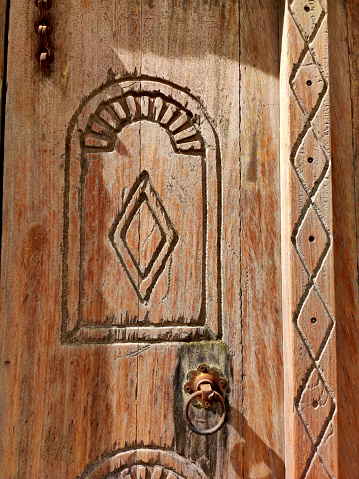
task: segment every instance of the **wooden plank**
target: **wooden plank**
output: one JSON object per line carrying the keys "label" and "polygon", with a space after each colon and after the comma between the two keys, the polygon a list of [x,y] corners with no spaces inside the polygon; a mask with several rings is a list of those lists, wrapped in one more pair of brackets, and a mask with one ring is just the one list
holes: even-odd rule
{"label": "wooden plank", "polygon": [[[3,84],[5,71],[4,68],[6,68],[7,40],[8,17],[9,1],[7,0],[1,0],[0,5],[0,83],[1,87],[0,96],[0,105],[3,105],[3,100],[4,88]],[[1,116],[1,122],[3,122],[3,113]]]}
{"label": "wooden plank", "polygon": [[[202,361],[218,366],[228,376],[232,392],[229,400],[230,410],[238,410],[241,392],[235,385],[239,379],[241,367],[240,326],[240,295],[237,286],[240,282],[239,212],[239,186],[240,182],[238,133],[239,129],[239,74],[238,1],[207,2],[200,0],[189,2],[173,2],[166,0],[156,0],[152,2],[144,2],[142,11],[143,25],[141,73],[170,81],[185,88],[199,100],[210,117],[221,150],[215,168],[221,184],[218,193],[222,203],[215,205],[212,198],[216,194],[214,182],[209,183],[203,199],[208,205],[208,221],[212,222],[214,213],[221,214],[221,271],[218,280],[208,275],[215,271],[214,266],[208,270],[206,281],[209,286],[214,281],[220,281],[222,298],[219,303],[223,311],[208,316],[213,320],[217,315],[221,322],[223,342],[183,345],[177,350],[171,349],[179,359],[173,383],[175,387],[175,397],[171,393],[172,385],[168,389],[168,402],[172,404],[174,421],[173,444],[177,452],[200,464],[207,476],[215,478],[230,477],[240,477],[241,473],[235,461],[238,433],[237,424],[233,428],[226,426],[217,434],[210,437],[200,437],[190,431],[183,422],[182,415],[185,398],[181,389],[188,371],[196,368]],[[193,189],[183,173],[180,177],[173,171],[169,184],[186,202],[191,201],[189,192]],[[152,424],[163,421],[155,408],[148,412],[145,401],[139,407],[141,417],[147,417]],[[157,427],[147,429],[141,424],[140,431],[147,440],[158,441]],[[159,377],[159,372],[149,370],[150,359],[140,367],[140,376]],[[216,419],[202,411],[197,414],[201,429]],[[208,246],[218,244],[214,231],[209,231],[203,242]],[[200,228],[199,209],[190,218],[190,225]],[[164,349],[159,348],[152,353],[152,363],[157,364]],[[168,373],[163,375],[163,381],[167,381]],[[168,421],[167,427],[170,431],[173,427]],[[237,423],[237,417],[233,417],[232,424]],[[214,149],[208,145],[206,151]],[[177,288],[183,287],[177,282]]]}
{"label": "wooden plank", "polygon": [[280,203],[279,126],[279,75],[280,59],[279,32],[282,9],[280,2],[266,1],[241,2],[240,28],[241,38],[241,122],[240,130],[241,186],[240,210],[241,220],[241,300],[243,354],[242,379],[243,396],[239,411],[242,440],[238,441],[236,457],[242,468],[242,477],[284,477],[284,439],[283,394],[284,381],[283,372],[280,249]]}
{"label": "wooden plank", "polygon": [[[16,55],[10,55],[5,154],[5,209],[2,278],[2,336],[9,339],[1,344],[1,384],[5,384],[0,442],[5,457],[0,467],[1,477],[66,477],[101,477],[120,467],[124,475],[155,473],[167,467],[191,479],[271,474],[283,478],[283,386],[280,309],[278,128],[279,20],[276,2],[258,2],[257,8],[242,2],[243,30],[239,39],[239,13],[237,0],[176,2],[171,0],[103,2],[54,3],[51,12],[55,28],[51,37],[56,55],[50,77],[43,77],[33,56],[37,42],[32,23],[38,13],[33,4],[13,0],[10,21],[10,52],[26,52],[21,63]],[[186,373],[205,361],[218,366],[229,380],[228,423],[218,434],[208,438],[196,436],[187,429],[181,416],[185,398],[182,390]],[[187,142],[184,130],[174,134],[173,126],[185,111],[193,120],[194,138]],[[149,263],[155,263],[167,246],[169,255],[151,277]],[[217,418],[201,410],[197,416],[203,426]],[[243,48],[241,85],[239,49],[240,40]],[[257,31],[258,22],[266,22],[262,32]]]}
{"label": "wooden plank", "polygon": [[[7,0],[1,0],[0,5],[0,86],[0,105],[1,109],[0,120],[0,134],[1,148],[0,148],[2,160],[1,161],[1,167],[3,172],[3,149],[3,144],[5,113],[6,84],[7,56],[7,34],[8,30],[9,14],[10,2]],[[2,210],[3,185],[1,182],[1,198],[0,202]]]}
{"label": "wooden plank", "polygon": [[[178,345],[141,345],[133,343],[144,330],[142,341],[154,341],[155,324],[148,331],[136,322],[126,344],[117,344],[94,323],[90,342],[77,334],[94,314],[99,315],[108,331],[120,330],[120,324],[107,324],[112,311],[96,297],[104,283],[117,280],[106,271],[117,260],[102,222],[111,222],[107,208],[115,209],[114,217],[123,210],[116,188],[122,189],[124,203],[130,204],[129,197],[136,175],[123,185],[124,174],[112,173],[110,161],[94,164],[106,151],[88,153],[99,158],[81,157],[81,161],[89,166],[81,177],[80,148],[96,145],[77,142],[101,101],[112,100],[114,93],[101,85],[107,81],[123,95],[117,77],[138,78],[126,87],[133,97],[127,105],[132,121],[137,111],[134,94],[154,82],[138,75],[158,75],[160,96],[179,94],[203,131],[208,126],[197,111],[192,109],[190,92],[184,89],[188,85],[206,100],[206,107],[219,118],[224,153],[228,154],[226,180],[233,181],[239,177],[238,148],[238,22],[237,1],[212,7],[201,1],[194,10],[186,45],[194,49],[191,78],[182,77],[189,72],[171,56],[167,59],[162,45],[151,45],[140,32],[142,22],[152,43],[159,38],[154,33],[166,27],[175,55],[181,59],[185,55],[182,31],[172,40],[171,8],[149,2],[149,16],[138,1],[128,1],[118,9],[118,2],[92,5],[82,1],[70,8],[55,2],[51,11],[55,27],[52,39],[56,48],[56,58],[50,77],[42,77],[30,51],[19,68],[11,55],[9,80],[5,184],[5,209],[9,212],[4,222],[3,311],[2,333],[12,339],[2,345],[4,384],[15,384],[4,396],[4,427],[1,433],[1,444],[6,453],[2,466],[2,476],[44,477],[50,470],[53,477],[73,477],[95,473],[103,458],[125,448],[134,448],[132,459],[136,464],[137,446],[143,444],[168,448],[183,436],[184,424],[175,421],[174,392],[180,400],[180,419],[183,405],[182,385],[178,361]],[[167,150],[172,162],[156,164],[156,151],[145,151],[147,136],[160,152],[168,139],[169,132],[156,133],[156,144],[151,123],[137,129],[135,121],[115,149],[120,161],[126,154],[126,143],[131,152],[128,158],[141,174],[142,164],[151,175],[158,202],[169,208],[167,200],[173,199],[170,219],[177,215],[175,197],[187,213],[200,214],[191,191],[199,185],[195,177],[198,162]],[[199,234],[208,251],[202,258],[214,260],[214,266],[208,263],[205,280],[209,291],[205,303],[213,337],[221,334],[218,318],[225,323],[227,337],[233,334],[227,326],[234,310],[239,311],[239,295],[225,300],[229,309],[224,319],[217,312],[221,302],[214,293],[220,288],[219,261],[214,257],[219,245],[219,193],[215,179],[218,169],[217,145],[210,142],[205,131],[207,170],[201,176],[211,182],[200,191],[209,192],[206,208],[208,239],[200,229]],[[32,18],[38,13],[29,3],[24,10],[15,1],[10,20],[10,51],[35,49]],[[222,458],[227,452],[223,446],[226,436],[223,431],[208,444],[218,441],[218,448],[207,447],[211,458],[203,464],[201,447],[191,459],[222,477]],[[194,40],[204,13],[208,19],[207,42],[197,42],[208,54],[202,61],[202,75],[198,74],[198,48]],[[223,344],[214,343],[209,359],[223,368],[230,379],[229,357]],[[226,281],[236,280],[238,256],[228,246],[224,266]],[[196,297],[195,284],[187,286],[180,278],[171,297],[182,292],[175,306]],[[62,319],[60,304],[66,295],[75,311],[82,300],[83,323],[78,323],[68,313],[69,301],[63,301]],[[183,28],[188,25],[187,6],[177,5],[174,23]],[[225,237],[238,246],[238,224],[229,222]],[[229,212],[238,203],[239,190],[227,187]],[[137,238],[130,222],[127,226],[129,250],[133,253]],[[161,65],[148,55],[156,46],[167,61]],[[232,325],[236,340],[237,362],[240,366],[239,322]],[[102,249],[104,234],[114,260],[108,262]],[[204,344],[196,355],[191,353],[192,361],[201,361],[208,345]],[[139,310],[146,307],[136,292],[131,305]],[[105,298],[110,306],[118,290],[113,285]],[[76,255],[80,251],[83,271],[76,277]],[[181,175],[181,163],[189,164],[193,177]],[[177,161],[176,179],[172,191],[169,176]],[[167,25],[151,25],[151,21],[163,21],[163,11],[167,11]],[[105,142],[111,128],[105,125],[99,141]],[[214,55],[213,73],[207,72],[206,63]],[[190,223],[178,224],[178,217],[175,226],[184,234]],[[185,262],[178,268],[178,257],[175,271],[186,273]],[[156,116],[157,125],[165,115],[160,108]],[[188,265],[197,259],[185,252]],[[125,291],[128,299],[133,291],[127,283]],[[83,226],[80,248],[78,238],[81,221]],[[173,88],[169,81],[179,81],[180,88]],[[212,77],[219,78],[215,89],[211,85]],[[146,323],[146,312],[136,318]],[[166,334],[171,334],[177,324],[170,325]],[[229,97],[227,84],[236,89]],[[167,264],[164,279],[171,278]],[[89,279],[80,287],[82,274]],[[161,12],[151,19],[151,9]],[[128,216],[137,222],[136,215],[129,211]],[[219,31],[218,43],[212,35]],[[68,279],[61,286],[61,275]],[[186,322],[178,331],[184,333]],[[80,174],[80,186],[75,183]],[[233,161],[237,170],[231,171]],[[165,303],[166,287],[162,294]],[[64,253],[61,265],[61,247]]]}
{"label": "wooden plank", "polygon": [[357,243],[358,233],[358,175],[359,101],[358,90],[359,86],[358,63],[359,58],[356,47],[359,31],[359,18],[356,1],[343,2],[329,1],[328,6],[330,12],[329,21],[329,34],[331,101],[333,180],[334,258],[336,316],[340,319],[337,326],[338,396],[338,437],[339,477],[347,479],[355,476],[359,468],[359,437],[351,432],[358,428],[358,401],[357,386],[359,382],[359,370],[357,366],[359,361],[359,297],[357,272],[358,258],[358,247]]}
{"label": "wooden plank", "polygon": [[286,447],[286,473],[292,478],[337,477],[338,457],[337,451],[338,433],[336,418],[337,406],[336,365],[336,328],[334,290],[333,246],[330,125],[329,112],[328,20],[326,1],[302,2],[289,0],[286,6],[283,39],[281,77],[281,169],[282,201],[282,247],[284,338],[286,374],[285,407]]}
{"label": "wooden plank", "polygon": [[39,11],[31,1],[26,3],[13,1],[10,14],[7,110],[4,180],[4,216],[2,268],[2,312],[1,335],[9,340],[1,342],[1,382],[3,386],[1,442],[2,453],[0,477],[46,477],[51,472],[53,478],[75,477],[80,475],[86,466],[105,454],[117,449],[132,446],[136,441],[136,395],[138,351],[136,345],[103,348],[99,346],[81,347],[61,345],[61,292],[64,161],[67,128],[75,111],[92,91],[112,76],[112,70],[133,72],[139,64],[139,2],[129,1],[118,10],[118,2],[94,3],[80,2],[69,4],[54,2],[50,13],[54,23],[54,34],[50,37],[56,53],[51,75],[44,78],[33,55],[38,42],[33,25]]}

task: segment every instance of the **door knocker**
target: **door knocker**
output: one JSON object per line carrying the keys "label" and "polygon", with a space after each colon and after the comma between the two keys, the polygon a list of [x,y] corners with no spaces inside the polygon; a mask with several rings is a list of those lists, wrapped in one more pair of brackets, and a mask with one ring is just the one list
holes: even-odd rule
{"label": "door knocker", "polygon": [[[187,426],[194,432],[201,435],[207,435],[215,433],[223,426],[226,416],[226,409],[224,396],[227,385],[227,381],[223,378],[218,370],[206,364],[202,364],[198,366],[197,370],[190,371],[188,374],[188,380],[184,386],[184,391],[189,395],[184,407],[184,418]],[[213,428],[207,429],[198,429],[191,421],[189,414],[189,409],[191,404],[195,399],[198,405],[206,409],[210,408],[214,402],[219,402],[222,409],[222,414],[219,421]]]}

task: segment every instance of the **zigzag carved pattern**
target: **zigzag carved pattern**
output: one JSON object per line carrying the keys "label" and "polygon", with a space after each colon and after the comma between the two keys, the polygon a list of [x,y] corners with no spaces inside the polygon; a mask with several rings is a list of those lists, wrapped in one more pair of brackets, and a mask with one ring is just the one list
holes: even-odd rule
{"label": "zigzag carved pattern", "polygon": [[[332,235],[326,219],[326,211],[322,211],[316,199],[328,177],[330,166],[329,148],[315,123],[315,118],[328,104],[327,90],[329,86],[327,73],[319,61],[315,46],[318,35],[328,35],[321,27],[327,15],[325,5],[319,0],[289,0],[289,11],[304,42],[303,48],[289,78],[290,87],[303,118],[303,125],[292,148],[290,160],[300,184],[307,195],[292,233],[292,244],[308,276],[308,280],[294,313],[293,320],[294,326],[309,357],[311,363],[307,371],[294,399],[294,405],[312,445],[310,453],[300,477],[304,479],[309,477],[314,461],[318,459],[327,476],[331,479],[335,477],[328,464],[321,448],[325,437],[328,437],[329,428],[333,428],[332,420],[336,410],[336,402],[334,393],[327,381],[322,359],[335,329],[335,319],[327,300],[317,281],[318,275],[325,265],[332,247]],[[312,184],[309,184],[298,160],[301,150],[310,135],[322,158],[321,168]],[[307,258],[302,250],[299,236],[309,218],[322,233],[322,251],[314,261]],[[311,343],[310,339],[306,306],[309,301],[316,301],[316,305],[320,304],[324,320],[321,325],[323,337],[315,345]],[[311,101],[301,95],[305,73],[309,68],[316,78],[316,94]],[[312,86],[312,81],[307,79],[307,85]],[[312,322],[318,321],[314,316]],[[320,408],[320,413],[314,412]]]}

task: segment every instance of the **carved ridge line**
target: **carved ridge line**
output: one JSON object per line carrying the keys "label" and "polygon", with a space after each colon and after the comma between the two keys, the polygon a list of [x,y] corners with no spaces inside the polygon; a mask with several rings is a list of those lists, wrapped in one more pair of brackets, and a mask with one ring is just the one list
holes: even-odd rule
{"label": "carved ridge line", "polygon": [[[191,324],[185,326],[183,325],[174,327],[169,325],[163,326],[146,326],[140,325],[141,330],[139,335],[139,326],[113,327],[108,328],[95,325],[76,325],[68,335],[66,344],[85,344],[89,345],[102,344],[118,344],[118,341],[126,341],[126,344],[170,344],[174,341],[189,342],[200,340],[218,340],[216,332],[212,330],[210,326],[196,323],[195,325]],[[153,333],[150,338],[146,335]]]}
{"label": "carved ridge line", "polygon": [[[151,206],[150,207],[148,196],[144,193],[142,198],[140,193],[140,198],[136,202],[134,209],[129,215],[127,220],[121,231],[120,235],[127,250],[135,266],[138,273],[142,279],[147,278],[151,270],[153,264],[156,260],[163,246],[166,242],[166,238],[164,230],[162,224]],[[149,236],[145,240],[146,243],[155,230],[157,225],[160,232],[161,239],[154,252],[152,257],[143,270],[140,264],[136,261],[132,252],[128,244],[127,238],[128,232],[131,226],[131,223],[136,214],[139,212],[143,204],[146,204],[151,215],[154,220],[154,225]]]}
{"label": "carved ridge line", "polygon": [[[293,402],[303,425],[313,444],[312,450],[308,458],[304,469],[301,478],[306,479],[312,463],[317,454],[330,479],[334,479],[334,476],[326,462],[321,451],[319,450],[336,410],[336,403],[335,396],[328,384],[320,365],[320,359],[329,342],[335,328],[336,322],[319,287],[315,282],[316,277],[325,263],[331,249],[332,241],[331,232],[320,209],[312,198],[318,191],[329,171],[331,162],[312,121],[323,104],[323,100],[328,90],[328,80],[320,63],[317,58],[313,48],[309,45],[315,38],[327,14],[321,2],[322,11],[310,37],[305,34],[295,13],[291,7],[294,0],[289,3],[289,10],[298,30],[304,41],[304,46],[297,63],[293,67],[289,80],[290,86],[298,105],[306,119],[304,126],[292,148],[290,161],[296,174],[308,197],[307,201],[301,212],[292,234],[292,241],[294,248],[309,276],[309,280],[294,314],[293,321],[298,334],[307,350],[312,363],[309,368],[302,384],[298,389],[298,393]],[[331,329],[326,333],[318,360],[314,356],[311,346],[298,322],[298,318],[313,287],[317,293],[332,321]],[[317,440],[313,435],[311,429],[300,408],[300,401],[306,389],[314,369],[315,369],[332,401],[332,406],[319,434]],[[309,269],[304,255],[299,249],[297,242],[297,235],[311,207],[315,211],[326,234],[328,240],[313,272],[308,273]],[[317,186],[314,192],[305,187],[305,182],[295,164],[295,159],[306,135],[311,127],[315,137],[325,157],[325,165],[321,177],[317,181]],[[305,56],[309,52],[323,80],[324,86],[311,112],[307,111],[296,89],[294,82],[297,73],[300,69]]]}

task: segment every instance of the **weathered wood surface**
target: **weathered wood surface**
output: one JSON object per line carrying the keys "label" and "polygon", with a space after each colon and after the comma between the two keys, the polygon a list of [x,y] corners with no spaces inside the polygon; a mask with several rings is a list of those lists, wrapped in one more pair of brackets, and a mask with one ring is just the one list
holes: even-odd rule
{"label": "weathered wood surface", "polygon": [[336,370],[336,327],[334,285],[332,203],[332,170],[329,103],[330,87],[328,56],[328,20],[327,3],[320,1],[303,2],[289,0],[286,4],[283,37],[281,81],[281,105],[282,243],[284,342],[286,373],[285,423],[286,427],[286,474],[292,478],[337,477],[338,471],[337,383]]}
{"label": "weathered wood surface", "polygon": [[[284,154],[282,161],[284,173],[283,182],[284,202],[299,193],[301,202],[286,211],[292,216],[284,215],[284,223],[288,228],[283,237],[288,239],[300,210],[298,233],[305,231],[301,238],[296,231],[283,256],[287,276],[284,276],[284,301],[289,307],[283,311],[287,319],[285,331],[286,344],[285,361],[292,366],[287,375],[286,423],[287,473],[291,477],[337,477],[354,477],[358,470],[358,439],[356,434],[358,403],[358,370],[355,359],[358,353],[358,321],[357,222],[355,193],[357,162],[353,137],[356,122],[351,105],[351,95],[355,103],[355,75],[350,68],[356,60],[351,43],[356,28],[350,24],[357,17],[357,2],[338,2],[330,1],[326,4],[311,1],[298,10],[299,2],[290,3],[286,26],[287,38],[295,34],[292,17],[302,37],[298,43],[305,42],[300,64],[289,56],[287,73],[283,72],[282,81],[289,75],[291,86],[283,111],[289,112],[289,132],[285,129],[283,146],[292,162],[290,167]],[[301,282],[293,245],[306,271],[303,276],[309,279],[308,288],[297,307],[289,304],[295,299],[293,293]],[[317,243],[325,228],[326,238],[320,249],[326,242],[326,252],[319,259],[314,247],[302,243],[312,235]],[[320,303],[312,301],[311,292],[316,292],[326,310],[324,315],[313,314],[311,308],[324,311]],[[297,142],[295,129],[304,114],[307,121]],[[311,215],[314,220],[309,228],[304,228],[312,209],[320,214],[320,223]],[[298,48],[295,41],[287,47],[290,54]],[[310,131],[314,132],[314,142],[306,140]],[[291,411],[290,398],[293,394],[295,409]],[[299,104],[301,113],[296,115],[295,101]],[[316,369],[318,374],[317,381],[310,380]],[[298,81],[302,78],[308,88],[298,85]],[[305,12],[311,15],[305,24]],[[319,144],[323,153],[315,151]],[[315,71],[316,81],[310,78]],[[310,329],[304,322],[310,320]],[[318,350],[312,346],[321,343]],[[311,376],[305,373],[312,368]],[[313,148],[315,152],[311,154],[308,148]]]}
{"label": "weathered wood surface", "polygon": [[[337,472],[330,472],[341,478],[356,477],[358,469],[358,436],[354,432],[358,427],[358,397],[359,371],[357,364],[359,345],[358,325],[359,311],[358,276],[358,225],[357,215],[358,203],[358,167],[357,148],[358,126],[358,79],[357,64],[358,60],[357,45],[359,27],[358,6],[357,1],[338,2],[328,1],[329,72],[331,139],[330,145],[331,151],[333,227],[333,271],[334,285],[333,298],[335,298],[337,372],[335,376],[333,367],[329,368],[330,376],[337,382],[336,401],[336,415],[337,429],[331,438],[333,451],[324,453],[326,458],[330,453],[331,461],[338,461]],[[297,441],[294,430],[289,428],[294,434],[286,437],[287,451],[292,450],[293,456],[287,458],[287,475],[295,477],[299,462],[295,461]],[[309,475],[330,477],[330,473],[311,468],[303,470]],[[316,49],[319,41],[312,41],[311,47]],[[283,104],[284,116],[290,105]],[[290,339],[291,332],[287,329],[284,334]],[[294,378],[299,361],[291,373]],[[292,390],[286,390],[287,398],[292,395]],[[286,239],[290,231],[283,229]],[[286,363],[290,358],[291,350],[286,357]],[[284,282],[289,287],[288,278],[284,278]],[[286,253],[284,249],[282,257],[286,260]],[[288,398],[285,405],[291,408]]]}
{"label": "weathered wood surface", "polygon": [[[2,0],[0,3],[0,106],[3,106],[3,96],[6,91],[4,83],[4,76],[6,56],[7,40],[8,13],[9,0]],[[4,111],[2,108],[0,119],[0,129],[2,128]]]}
{"label": "weathered wood surface", "polygon": [[355,432],[359,427],[359,388],[359,301],[358,278],[358,218],[359,196],[358,182],[359,162],[358,154],[359,124],[359,76],[358,72],[359,58],[358,46],[359,32],[359,23],[358,4],[357,0],[339,1],[330,0],[328,4],[329,12],[329,40],[331,97],[332,149],[333,173],[333,214],[335,302],[337,320],[337,367],[338,395],[338,455],[339,461],[338,478],[348,479],[357,476],[359,468],[359,437]]}
{"label": "weathered wood surface", "polygon": [[[187,2],[129,0],[100,2],[53,3],[51,14],[54,24],[53,43],[56,57],[50,77],[42,76],[33,55],[37,40],[32,27],[37,11],[31,3],[11,2],[5,161],[5,188],[2,285],[3,310],[2,377],[1,477],[25,477],[93,477],[123,466],[139,471],[136,461],[145,461],[144,468],[156,475],[155,466],[170,467],[188,477],[228,478],[273,476],[284,477],[283,382],[281,347],[279,241],[279,88],[278,8],[270,1],[254,5],[243,2],[239,13],[237,1]],[[229,378],[228,423],[217,435],[208,438],[196,436],[187,430],[182,419],[184,374],[204,361],[218,365]],[[166,81],[157,87],[162,95],[175,84],[184,102],[198,100],[211,121],[218,143],[214,146],[204,132],[205,150],[189,156],[172,149],[168,134],[159,127],[161,111],[150,117],[148,97],[155,98],[155,88],[136,105],[135,94],[149,89],[157,77]],[[128,124],[117,136],[113,152],[97,151],[81,157],[81,134],[101,99],[91,92],[104,92],[103,101],[112,100],[115,93],[100,86],[111,81],[118,90],[117,78],[134,80],[115,95],[131,92],[127,105]],[[133,271],[134,263],[146,270],[161,239],[156,223],[160,217],[154,202],[135,211],[131,209],[132,188],[143,169],[149,173],[158,206],[161,202],[180,238],[175,246],[164,233],[164,242],[171,245],[172,268],[167,261],[149,298]],[[207,283],[206,307],[213,303],[221,312],[207,311],[215,342],[167,343],[156,332],[163,321],[169,326],[169,339],[179,324],[185,333],[188,321],[197,322],[200,290]],[[88,148],[105,144],[116,128],[116,113],[108,109],[93,131]],[[206,127],[200,112],[195,111],[196,139]],[[104,330],[98,335],[80,336],[85,327],[97,327],[100,322]],[[119,250],[122,230],[133,259]],[[204,275],[197,270],[213,258],[221,271],[209,263]],[[131,334],[113,336],[114,329],[124,331],[131,325]],[[119,117],[127,112],[116,102],[112,103]],[[199,414],[200,425],[208,423],[207,412]],[[239,65],[239,43],[242,47],[241,83]],[[239,39],[239,14],[244,25]],[[120,255],[129,272],[121,270]],[[221,149],[213,164],[210,156]],[[259,36],[256,25],[264,24]],[[123,228],[116,237],[118,224]]]}
{"label": "weathered wood surface", "polygon": [[241,222],[241,272],[243,367],[242,401],[241,412],[243,416],[236,457],[241,463],[242,477],[284,477],[284,382],[282,348],[283,335],[281,305],[280,232],[279,120],[279,78],[280,56],[279,40],[282,11],[281,2],[264,1],[241,2],[240,23],[241,47],[241,124],[240,128],[241,188],[240,208]]}
{"label": "weathered wood surface", "polygon": [[[116,468],[143,475],[164,476],[172,469],[185,478],[323,477],[355,477],[358,469],[357,406],[359,374],[355,359],[358,353],[357,210],[359,206],[358,146],[359,84],[356,46],[359,27],[355,1],[329,3],[330,71],[327,64],[326,16],[317,15],[319,2],[294,2],[301,30],[280,1],[207,1],[141,0],[61,3],[54,1],[51,13],[55,29],[51,38],[57,55],[49,77],[42,76],[33,55],[38,41],[32,25],[38,11],[32,2],[11,1],[5,156],[2,269],[1,378],[0,477],[52,478],[102,477]],[[202,362],[214,363],[229,377],[228,423],[216,436],[198,437],[186,429],[181,414],[185,397],[182,392],[186,372]],[[88,97],[95,90],[105,93],[103,100],[111,100],[112,92],[100,86],[124,77],[134,80],[121,93],[148,91],[138,101],[128,100],[130,122],[117,135],[114,151],[90,153],[82,179],[76,154],[79,116],[93,113],[101,100]],[[331,104],[331,167],[320,177],[320,164],[329,148],[327,129],[321,138],[322,154],[311,137],[304,146],[315,151],[312,164],[305,150],[298,153],[299,177],[289,160],[304,115],[290,89],[287,103],[279,95],[280,48],[283,44],[281,81],[289,88],[293,65],[297,65],[294,84],[304,106],[312,103],[312,89],[321,93],[316,115],[328,110],[327,96],[321,89],[330,72]],[[155,95],[156,78],[166,81],[157,88],[163,96],[167,87],[193,112],[199,102],[194,135],[204,135],[206,148],[192,155],[173,149],[170,128],[163,130]],[[322,291],[321,303],[308,296],[301,312],[311,321],[308,343],[293,328],[293,316],[310,275],[297,258],[305,258],[308,268],[315,268],[320,245],[330,245],[314,280]],[[282,147],[282,230],[284,269],[292,265],[284,277],[286,331],[282,331],[280,243],[279,130],[279,106],[284,120],[291,111],[287,141]],[[310,352],[321,350],[320,367],[329,387],[319,390],[319,400],[298,395],[300,383],[313,363]],[[150,270],[151,260],[160,249],[161,237],[170,252],[147,300],[143,301],[148,285],[132,272],[136,261],[142,270]],[[206,311],[213,340],[179,343],[180,337],[203,334],[198,306],[207,280],[206,307],[219,305],[220,315]],[[131,211],[132,187],[144,169],[149,175],[155,200]],[[324,304],[336,313],[336,331],[321,342],[326,317],[309,313],[310,300],[316,308]],[[301,219],[297,253],[290,239],[308,197],[314,200],[321,213],[321,227],[309,209]],[[125,226],[127,245],[134,259],[124,258],[136,287],[131,283],[116,250],[122,240],[113,224]],[[63,259],[71,243],[68,294],[72,315],[64,314]],[[220,163],[206,171],[216,147],[205,132],[206,115],[211,122],[220,152]],[[307,67],[298,66],[299,56],[308,45],[317,57],[322,79],[310,60]],[[321,440],[317,454],[307,426],[299,420],[302,415]],[[195,413],[202,428],[217,419],[200,410]],[[173,244],[174,233],[156,223],[167,216],[180,238]],[[199,274],[208,258],[220,265],[217,281],[213,266]],[[71,175],[68,216],[66,210],[66,173]],[[330,206],[330,170],[333,175],[333,227]],[[79,294],[82,302],[83,323],[77,323]],[[326,114],[316,123],[318,131],[329,123]],[[321,428],[322,412],[330,420],[324,434]],[[80,256],[85,276],[75,277]],[[112,128],[106,127],[99,144],[111,136]],[[314,39],[306,43],[303,31],[314,31]],[[288,376],[284,419],[284,370]],[[96,321],[105,326],[96,337],[93,332]],[[153,98],[155,115],[149,116],[149,97]],[[82,220],[84,242],[76,241]],[[287,17],[282,38],[279,30],[283,15]],[[285,368],[282,355],[282,336],[286,347]],[[62,231],[68,221],[70,238]],[[284,473],[284,449],[287,453],[287,469]],[[169,328],[158,334],[161,323]],[[302,390],[315,392],[314,384]],[[333,361],[337,350],[337,375]],[[333,419],[330,406],[337,404]],[[72,149],[65,149],[70,137]]]}

